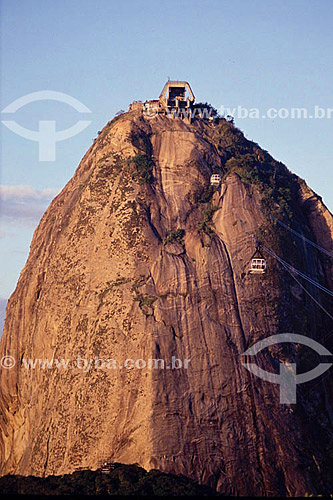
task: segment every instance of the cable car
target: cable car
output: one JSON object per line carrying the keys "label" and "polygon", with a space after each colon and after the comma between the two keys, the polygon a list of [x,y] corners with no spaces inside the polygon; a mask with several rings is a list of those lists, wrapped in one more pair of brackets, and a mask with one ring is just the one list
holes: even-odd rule
{"label": "cable car", "polygon": [[262,258],[254,258],[252,259],[251,260],[251,264],[249,272],[252,274],[264,274],[266,271],[266,260]]}
{"label": "cable car", "polygon": [[259,249],[259,246],[257,246],[256,250],[251,259],[249,273],[252,274],[264,274],[266,271],[266,261]]}
{"label": "cable car", "polygon": [[221,182],[221,175],[217,174],[213,174],[210,179],[210,183],[212,186],[219,187],[219,186]]}

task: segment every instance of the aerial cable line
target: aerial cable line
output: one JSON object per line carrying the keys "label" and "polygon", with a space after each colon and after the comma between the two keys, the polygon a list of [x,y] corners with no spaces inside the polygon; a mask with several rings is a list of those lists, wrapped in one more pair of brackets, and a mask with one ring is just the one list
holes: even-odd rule
{"label": "aerial cable line", "polygon": [[268,248],[261,244],[260,243],[261,248],[271,255],[273,257],[283,265],[289,271],[297,274],[305,279],[312,284],[317,287],[324,292],[333,297],[333,292],[322,285],[310,277],[298,270],[288,263],[282,259],[274,252]]}
{"label": "aerial cable line", "polygon": [[[294,267],[290,265],[278,256],[272,251],[261,244],[262,249],[264,250],[272,256],[278,261],[297,283],[314,302],[324,311],[331,320],[333,320],[333,317],[320,302],[316,300],[313,296],[303,285],[296,277],[294,274],[295,272],[303,277],[307,276],[297,271]],[[312,284],[318,285],[326,291],[331,295],[333,295],[333,293],[329,290],[315,282],[311,279]]]}
{"label": "aerial cable line", "polygon": [[333,316],[315,299],[312,295],[302,284],[286,266],[281,262],[282,265],[292,277],[298,284],[306,293],[324,312],[328,315],[331,320],[333,320]]}
{"label": "aerial cable line", "polygon": [[271,214],[267,212],[262,208],[251,198],[250,198],[252,203],[256,205],[263,213],[278,223],[283,227],[308,243],[324,253],[330,257],[333,258],[333,252],[331,252],[322,247],[306,237],[302,234],[291,228],[286,224]]}

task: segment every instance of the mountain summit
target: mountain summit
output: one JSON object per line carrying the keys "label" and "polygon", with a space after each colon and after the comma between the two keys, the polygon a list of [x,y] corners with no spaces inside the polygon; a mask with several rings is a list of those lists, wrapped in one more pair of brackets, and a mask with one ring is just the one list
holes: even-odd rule
{"label": "mountain summit", "polygon": [[[280,404],[280,386],[258,378],[243,367],[244,352],[255,343],[278,333],[293,332],[316,340],[332,352],[332,306],[323,288],[333,290],[332,267],[333,218],[318,196],[295,175],[256,144],[246,139],[231,121],[199,111],[195,117],[183,119],[156,106],[137,103],[105,125],[82,160],[72,179],[51,203],[34,234],[30,254],[8,306],[0,354],[15,357],[15,368],[1,370],[1,474],[44,475],[70,473],[81,467],[96,469],[101,458],[184,475],[233,495],[298,495],[333,492],[331,475],[333,450],[332,421],[333,390],[331,372],[297,387],[297,404]],[[262,369],[279,374],[280,363],[297,363],[297,372],[307,372],[321,361],[310,349],[300,345],[280,344],[264,349],[254,360]],[[179,105],[179,109],[195,110],[191,95]],[[253,272],[253,258],[262,259],[262,272]],[[293,269],[313,279],[322,289],[301,278]],[[70,360],[68,366],[57,367],[54,360]],[[53,360],[50,367],[37,360]],[[293,268],[285,267],[277,257]]]}

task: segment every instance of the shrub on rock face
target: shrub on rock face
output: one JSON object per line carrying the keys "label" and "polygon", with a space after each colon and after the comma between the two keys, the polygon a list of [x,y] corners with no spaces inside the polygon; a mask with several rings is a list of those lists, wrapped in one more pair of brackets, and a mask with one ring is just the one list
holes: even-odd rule
{"label": "shrub on rock face", "polygon": [[182,245],[184,244],[183,240],[185,233],[186,232],[182,229],[178,229],[173,231],[172,231],[164,238],[163,243],[165,245],[169,243],[178,243]]}
{"label": "shrub on rock face", "polygon": [[212,219],[214,214],[217,209],[218,211],[218,207],[214,206],[211,205],[203,210],[203,216],[202,220],[198,223],[198,230],[203,232],[209,235],[213,234],[213,230],[212,229],[213,223]]}
{"label": "shrub on rock face", "polygon": [[147,155],[140,154],[135,156],[132,160],[137,174],[139,179],[139,183],[142,184],[146,183],[150,184],[154,181],[153,172],[153,162],[151,158]]}

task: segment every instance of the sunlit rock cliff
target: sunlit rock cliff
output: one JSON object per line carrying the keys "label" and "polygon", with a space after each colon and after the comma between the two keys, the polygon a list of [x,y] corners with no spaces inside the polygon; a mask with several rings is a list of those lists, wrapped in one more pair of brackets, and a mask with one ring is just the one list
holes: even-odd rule
{"label": "sunlit rock cliff", "polygon": [[[80,467],[96,469],[101,458],[187,475],[227,493],[241,495],[297,495],[333,492],[331,474],[333,450],[332,427],[332,371],[297,388],[297,405],[279,404],[279,385],[263,381],[244,368],[242,353],[257,341],[278,333],[293,332],[316,339],[332,352],[332,328],[330,296],[297,277],[303,287],[270,255],[260,250],[267,263],[266,274],[249,274],[249,266],[258,242],[324,286],[332,289],[332,259],[274,221],[274,217],[332,253],[333,218],[320,199],[305,183],[225,120],[194,120],[191,124],[164,116],[146,117],[135,109],[108,122],[86,154],[72,179],[51,203],[34,234],[27,262],[8,304],[0,355],[13,355],[17,366],[1,370],[1,440],[0,445],[1,473],[45,475],[69,473]],[[28,359],[78,359],[112,359],[121,364],[126,360],[172,359],[189,360],[187,369],[90,368],[85,370],[70,364],[69,368],[26,368]],[[280,362],[297,360],[298,371],[308,371],[320,361],[307,347],[283,344],[267,349],[257,356],[258,366],[278,374]],[[219,173],[223,179],[219,188],[210,187],[210,174]]]}

